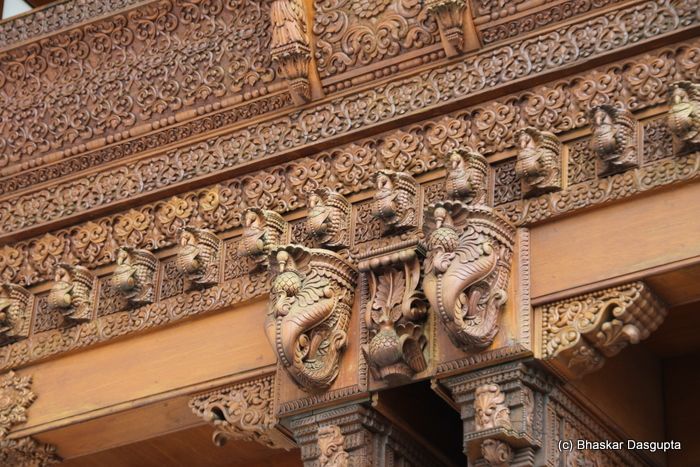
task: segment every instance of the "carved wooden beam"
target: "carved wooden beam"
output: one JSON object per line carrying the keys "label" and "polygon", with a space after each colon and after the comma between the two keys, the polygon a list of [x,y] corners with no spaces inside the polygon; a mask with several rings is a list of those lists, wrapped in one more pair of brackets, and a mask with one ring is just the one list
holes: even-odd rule
{"label": "carved wooden beam", "polygon": [[196,396],[191,399],[189,404],[194,413],[204,419],[215,427],[213,442],[220,447],[230,439],[241,441],[252,441],[274,449],[289,449],[294,447],[294,443],[290,440],[286,433],[278,428],[274,405],[275,389],[274,375],[268,375],[263,377]]}
{"label": "carved wooden beam", "polygon": [[30,437],[15,439],[8,439],[0,440],[0,465],[16,467],[42,467],[59,463],[63,460],[56,454],[56,448],[51,445],[39,442]]}
{"label": "carved wooden beam", "polygon": [[[11,370],[0,378],[0,401],[2,401],[0,408],[0,440],[4,440],[14,425],[26,422],[27,418],[26,412],[35,400],[37,396],[31,390],[32,377],[28,376],[18,376],[12,371]],[[11,465],[9,464],[0,464],[1,465]]]}
{"label": "carved wooden beam", "polygon": [[629,344],[635,344],[645,339],[662,324],[667,312],[665,304],[642,282],[634,282],[578,296],[535,308],[535,315],[542,320],[542,358],[557,371],[568,378],[577,378],[600,368],[604,364],[605,358],[614,356]]}

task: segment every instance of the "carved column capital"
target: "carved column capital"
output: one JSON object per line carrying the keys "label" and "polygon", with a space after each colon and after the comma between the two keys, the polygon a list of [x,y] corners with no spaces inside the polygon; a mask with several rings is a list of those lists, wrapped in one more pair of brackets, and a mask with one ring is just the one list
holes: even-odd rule
{"label": "carved column capital", "polygon": [[35,400],[37,396],[31,391],[32,378],[29,376],[19,376],[11,371],[0,377],[0,439],[4,439],[8,434],[13,426],[27,421],[27,410]]}
{"label": "carved column capital", "polygon": [[577,378],[600,368],[604,363],[606,357],[614,356],[629,344],[635,344],[646,338],[662,324],[667,312],[665,304],[642,282],[634,282],[555,302],[535,308],[535,316],[539,316],[542,321],[542,358],[557,371],[568,378]]}
{"label": "carved column capital", "polygon": [[477,48],[479,41],[474,28],[468,2],[467,0],[426,0],[426,6],[428,10],[434,17],[440,30],[441,41],[446,55],[452,57],[464,52]]}
{"label": "carved column capital", "polygon": [[48,302],[50,307],[59,311],[63,316],[66,325],[73,325],[88,321],[92,318],[96,299],[94,295],[96,279],[91,271],[84,267],[60,263],[55,270],[55,282],[48,296]]}
{"label": "carved column capital", "polygon": [[237,384],[193,397],[189,404],[194,413],[215,427],[213,442],[218,446],[222,446],[230,439],[242,441],[253,441],[274,449],[280,448],[289,449],[293,447],[293,443],[286,434],[277,428],[277,419],[275,418],[274,399],[275,388],[274,375],[270,375]]}
{"label": "carved column capital", "polygon": [[30,437],[15,439],[6,439],[0,441],[0,465],[16,467],[42,467],[59,463],[63,460],[56,454],[56,448],[51,445],[39,442]]}
{"label": "carved column capital", "polygon": [[17,284],[5,283],[0,288],[0,345],[11,343],[29,337],[30,326],[34,297],[32,293]]}

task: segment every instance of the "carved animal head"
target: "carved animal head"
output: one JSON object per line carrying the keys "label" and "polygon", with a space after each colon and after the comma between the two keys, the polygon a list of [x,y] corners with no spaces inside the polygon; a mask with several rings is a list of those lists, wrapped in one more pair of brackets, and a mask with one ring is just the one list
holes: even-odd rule
{"label": "carved animal head", "polygon": [[486,200],[486,185],[488,168],[488,164],[485,158],[479,153],[469,148],[458,148],[448,153],[445,158],[445,166],[447,171],[447,175],[445,181],[445,189],[448,197],[451,199],[464,201],[470,204],[484,204]]}
{"label": "carved animal head", "polygon": [[[112,277],[112,282],[115,287],[119,291],[134,304],[149,303],[153,300],[152,293],[155,272],[157,267],[157,258],[148,250],[135,249],[130,247],[120,247],[117,252],[117,266]],[[194,241],[194,237],[186,239],[185,243]],[[187,231],[188,236],[192,235]]]}
{"label": "carved animal head", "polygon": [[257,267],[267,267],[268,261],[268,255],[272,249],[280,243],[282,239],[286,239],[288,228],[287,222],[277,213],[273,211],[256,208],[249,208],[244,211],[244,228],[238,251],[239,255],[243,257],[251,257],[254,261]]}
{"label": "carved animal head", "polygon": [[58,263],[55,274],[55,282],[49,294],[48,299],[49,306],[55,309],[62,310],[66,319],[70,322],[78,322],[90,320],[93,304],[93,299],[92,294],[94,286],[95,278],[91,271],[84,267],[78,265],[74,266],[66,263]]}
{"label": "carved animal head", "polygon": [[387,230],[391,230],[416,226],[416,205],[418,189],[418,185],[414,178],[408,173],[388,170],[379,170],[375,176],[376,190],[374,198],[373,215],[383,221],[388,226]]}
{"label": "carved animal head", "polygon": [[670,130],[683,142],[696,143],[700,143],[700,85],[685,81],[680,81],[670,84],[670,97],[668,118],[667,119]]}

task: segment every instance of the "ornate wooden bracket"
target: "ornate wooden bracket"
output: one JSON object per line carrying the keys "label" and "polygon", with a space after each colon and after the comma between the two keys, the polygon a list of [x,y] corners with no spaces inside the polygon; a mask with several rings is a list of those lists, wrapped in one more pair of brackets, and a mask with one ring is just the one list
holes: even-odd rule
{"label": "ornate wooden bracket", "polygon": [[666,315],[666,307],[643,282],[635,282],[566,299],[536,308],[535,315],[542,318],[542,354],[544,359],[557,371],[569,378],[577,378],[600,368],[604,363],[605,357],[613,357],[629,344],[635,344],[646,338],[661,325]]}
{"label": "ornate wooden bracket", "polygon": [[627,110],[619,106],[604,104],[592,108],[590,112],[590,119],[592,127],[591,148],[599,160],[599,176],[605,176],[624,171],[639,166],[639,155],[642,151],[637,151],[636,144],[638,137],[637,123],[633,115]]}
{"label": "ornate wooden bracket", "polygon": [[287,223],[278,213],[268,210],[263,210],[256,208],[249,208],[244,211],[244,230],[239,245],[239,256],[252,258],[254,264],[252,272],[261,270],[265,270],[269,268],[269,254],[279,245],[287,242],[289,238],[289,228]]}
{"label": "ornate wooden bracket", "polygon": [[186,289],[190,290],[214,285],[219,282],[219,270],[222,242],[215,233],[209,230],[190,227],[184,227],[180,233],[179,248],[176,260],[177,269],[186,277]]}
{"label": "ornate wooden bracket", "polygon": [[670,89],[669,110],[667,119],[668,125],[671,131],[681,142],[684,145],[693,147],[700,144],[700,84],[692,83],[688,81],[678,81],[670,84]]}
{"label": "ornate wooden bracket", "polygon": [[439,27],[442,45],[446,55],[450,57],[478,48],[480,44],[473,21],[469,5],[467,0],[426,0],[425,4],[429,12],[434,16]]}
{"label": "ornate wooden bracket", "polygon": [[0,286],[0,345],[11,343],[29,336],[30,325],[34,296],[29,291],[18,285],[7,283]]}
{"label": "ornate wooden bracket", "polygon": [[155,255],[148,250],[136,249],[129,247],[122,247],[117,250],[117,266],[113,274],[112,279],[113,285],[124,297],[128,299],[130,305],[136,307],[154,302],[155,296],[155,277],[158,261]]}
{"label": "ornate wooden bracket", "polygon": [[95,300],[94,293],[96,280],[92,272],[84,267],[62,263],[56,266],[55,275],[55,282],[48,296],[48,302],[50,307],[57,310],[63,315],[64,321],[67,325],[74,325],[83,322],[89,321],[92,317]]}
{"label": "ornate wooden bracket", "polygon": [[417,227],[418,223],[418,195],[419,185],[411,174],[382,169],[378,171],[375,177],[376,187],[376,192],[374,196],[373,215],[383,221],[385,225],[385,233],[395,232]]}
{"label": "ornate wooden bracket", "polygon": [[[14,425],[26,422],[27,418],[26,413],[28,408],[35,401],[36,396],[31,390],[32,377],[28,376],[18,376],[12,371],[10,371],[0,378],[0,401],[2,402],[0,406],[0,440],[4,439],[8,434]],[[9,464],[0,464],[1,465],[11,465]]]}
{"label": "ornate wooden bracket", "polygon": [[342,194],[325,187],[313,190],[309,195],[307,204],[309,211],[306,220],[306,230],[316,246],[333,249],[341,249],[349,247],[349,241],[351,206],[349,202]]}
{"label": "ornate wooden bracket", "polygon": [[253,441],[274,449],[293,449],[294,444],[285,433],[278,428],[274,412],[274,406],[275,388],[274,375],[269,375],[257,379],[237,384],[193,397],[188,404],[194,413],[215,427],[213,442],[218,446],[222,446],[230,439],[241,441]]}
{"label": "ornate wooden bracket", "polygon": [[56,454],[56,448],[48,444],[38,442],[30,437],[15,439],[5,439],[0,441],[0,465],[16,467],[43,467],[59,463],[63,460]]}
{"label": "ornate wooden bracket", "polygon": [[518,131],[515,136],[516,143],[519,147],[515,169],[516,174],[521,180],[522,190],[526,198],[561,189],[561,141],[552,133],[538,130],[532,127],[528,127]]}
{"label": "ornate wooden bracket", "polygon": [[498,331],[498,318],[507,297],[506,291],[515,237],[515,228],[492,208],[484,204],[487,164],[483,156],[471,151],[453,151],[448,157],[446,188],[447,195],[470,200],[468,204],[462,201],[443,201],[432,204],[428,209],[424,228],[427,239],[427,257],[424,263],[425,271],[423,286],[425,294],[454,344],[466,351],[480,350],[490,346]]}
{"label": "ornate wooden bracket", "polygon": [[353,305],[357,274],[355,268],[338,254],[329,250],[308,248],[296,245],[283,245],[273,251],[273,266],[276,271],[273,278],[265,326],[268,339],[275,350],[282,365],[297,383],[305,390],[315,392],[324,390],[331,386],[340,371],[340,362],[346,343],[351,312]]}

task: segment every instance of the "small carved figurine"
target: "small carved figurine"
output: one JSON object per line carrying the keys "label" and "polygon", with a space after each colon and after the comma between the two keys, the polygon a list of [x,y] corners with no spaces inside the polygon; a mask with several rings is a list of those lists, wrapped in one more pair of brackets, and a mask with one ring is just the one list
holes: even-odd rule
{"label": "small carved figurine", "polygon": [[590,115],[592,127],[591,149],[597,156],[601,163],[598,173],[603,176],[620,172],[638,166],[637,148],[634,143],[636,132],[636,123],[633,116],[629,111],[610,105],[605,104],[592,108]]}
{"label": "small carved figurine", "polygon": [[209,286],[218,283],[220,254],[221,250],[221,241],[216,234],[208,230],[191,227],[184,227],[180,233],[180,247],[177,254],[176,265],[177,269],[184,275],[188,282],[187,289]]}
{"label": "small carved figurine", "polygon": [[445,182],[445,188],[448,198],[455,200],[463,201],[469,204],[486,204],[488,163],[485,158],[479,153],[470,149],[464,148],[460,148],[452,151],[446,155],[445,164],[447,170],[447,174]]}
{"label": "small carved figurine", "polygon": [[309,209],[306,221],[306,228],[308,233],[314,240],[317,246],[336,249],[347,248],[348,242],[349,223],[351,208],[350,204],[344,196],[339,193],[328,188],[318,188],[309,194],[307,202]]}
{"label": "small carved figurine", "polygon": [[519,148],[515,170],[516,175],[522,180],[523,192],[527,197],[561,189],[561,161],[560,156],[561,144],[557,137],[552,133],[538,130],[532,127],[519,130],[516,134],[516,140]]}
{"label": "small carved figurine", "polygon": [[22,287],[14,284],[6,283],[0,289],[0,345],[11,343],[24,338],[28,337],[33,301],[33,297],[31,293]]}
{"label": "small carved figurine", "polygon": [[285,241],[288,234],[288,224],[278,213],[268,210],[263,210],[256,208],[249,208],[244,213],[244,230],[239,245],[238,254],[242,257],[248,257],[252,258],[255,264],[254,269],[266,270],[269,265],[269,254],[276,246]]}
{"label": "small carved figurine", "polygon": [[671,131],[678,139],[684,143],[693,145],[700,144],[700,85],[685,81],[678,81],[670,85],[671,93],[669,107],[670,105],[667,121]]}
{"label": "small carved figurine", "polygon": [[158,262],[156,257],[150,251],[141,249],[136,249],[129,247],[120,247],[117,252],[117,266],[113,274],[112,279],[114,287],[129,300],[130,305],[135,306],[139,306],[152,303],[154,299],[154,286],[155,274]]}
{"label": "small carved figurine", "polygon": [[306,21],[303,4],[300,0],[273,0],[270,9],[270,15],[272,30],[272,35],[270,43],[272,60],[277,64],[280,75],[286,79],[289,85],[293,100],[298,105],[308,102],[311,98],[309,78],[309,65],[311,58],[310,49],[306,31]]}
{"label": "small carved figurine", "polygon": [[93,294],[95,279],[92,273],[87,269],[81,266],[75,266],[62,263],[57,266],[55,273],[55,282],[48,296],[48,303],[50,307],[61,312],[67,325],[90,321],[94,306],[94,299]]}
{"label": "small carved figurine", "polygon": [[397,231],[417,226],[417,201],[418,185],[414,178],[408,173],[385,170],[379,170],[376,176],[376,191],[374,198],[373,215],[383,221],[386,225],[386,232]]}

